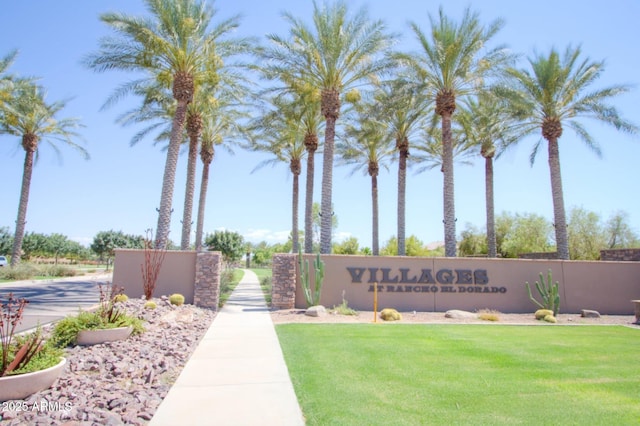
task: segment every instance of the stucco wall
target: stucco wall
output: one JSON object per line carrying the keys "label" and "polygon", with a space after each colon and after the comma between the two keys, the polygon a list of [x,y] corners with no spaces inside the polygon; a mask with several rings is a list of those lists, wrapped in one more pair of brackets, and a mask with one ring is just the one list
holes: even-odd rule
{"label": "stucco wall", "polygon": [[[192,304],[194,300],[194,291],[196,264],[196,251],[167,251],[159,275],[154,293],[154,297],[176,293],[184,295],[186,303]],[[144,250],[116,249],[113,273],[113,283],[125,287],[125,293],[130,297],[138,298],[144,294],[141,267],[144,262]]]}
{"label": "stucco wall", "polygon": [[[595,262],[509,259],[381,257],[324,255],[325,271],[321,301],[324,306],[330,307],[341,303],[343,295],[351,308],[362,310],[373,310],[373,283],[377,281],[379,286],[378,303],[379,308],[390,307],[403,311],[430,311],[441,312],[451,309],[477,310],[485,308],[507,313],[529,313],[536,308],[527,295],[525,280],[531,284],[534,297],[540,299],[534,285],[541,271],[546,279],[548,269],[552,270],[553,281],[560,281],[561,303],[561,313],[579,313],[581,309],[594,309],[603,314],[633,315],[633,305],[629,300],[640,298],[640,264],[628,262]],[[305,308],[304,295],[297,279],[295,307]],[[304,259],[309,259],[311,276],[313,277],[313,255],[306,255]]]}

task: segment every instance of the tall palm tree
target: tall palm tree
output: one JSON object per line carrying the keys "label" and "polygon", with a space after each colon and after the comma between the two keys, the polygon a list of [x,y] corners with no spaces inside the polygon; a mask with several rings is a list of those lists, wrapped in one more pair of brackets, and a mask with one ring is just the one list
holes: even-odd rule
{"label": "tall palm tree", "polygon": [[153,80],[171,88],[176,104],[164,172],[155,242],[157,248],[166,248],[170,226],[176,166],[186,118],[188,105],[192,100],[196,85],[204,83],[216,84],[219,61],[211,60],[217,57],[219,50],[236,53],[247,51],[247,40],[221,39],[240,24],[237,16],[223,21],[209,30],[211,20],[216,11],[203,0],[144,0],[151,18],[137,18],[118,13],[108,13],[101,15],[101,20],[113,29],[117,36],[103,38],[100,42],[100,50],[86,58],[86,65],[97,71],[116,69],[128,71],[141,71],[146,74],[143,79],[128,83],[116,90],[115,100],[129,92],[139,84]]}
{"label": "tall palm tree", "polygon": [[313,87],[320,90],[321,98],[321,113],[325,119],[325,137],[323,151],[323,163],[321,209],[321,253],[331,253],[332,182],[335,130],[336,122],[340,115],[341,105],[341,95],[347,92],[356,85],[368,79],[374,79],[381,73],[391,68],[393,62],[383,55],[393,41],[393,37],[385,32],[385,25],[380,21],[370,21],[366,9],[362,8],[349,20],[347,4],[343,0],[329,5],[319,6],[314,0],[313,28],[288,13],[283,14],[285,19],[290,25],[288,40],[274,34],[267,36],[274,46],[265,51],[265,56],[271,60],[273,73],[281,75],[298,75]]}
{"label": "tall palm tree", "polygon": [[416,72],[420,83],[426,85],[435,101],[435,111],[440,116],[443,147],[443,171],[444,175],[443,192],[445,255],[449,257],[456,257],[456,241],[453,156],[453,148],[451,132],[451,120],[456,107],[458,98],[475,93],[483,83],[486,74],[505,60],[506,52],[503,46],[488,50],[486,44],[501,28],[504,23],[500,20],[493,21],[486,29],[480,22],[478,14],[466,9],[459,24],[447,17],[441,6],[437,20],[429,16],[431,26],[430,39],[414,21],[411,26],[423,50],[423,55],[400,55]]}
{"label": "tall palm tree", "polygon": [[245,92],[243,91],[236,92],[224,90],[220,92],[214,92],[216,102],[210,104],[211,110],[208,110],[204,117],[201,138],[200,158],[203,164],[201,177],[196,228],[196,238],[195,243],[196,251],[201,251],[204,232],[204,221],[206,206],[206,199],[208,188],[210,166],[214,158],[216,145],[221,145],[232,154],[231,146],[237,143],[238,139],[247,139],[247,131],[241,123],[248,119],[248,112],[241,108],[244,102],[238,99],[237,95]]}
{"label": "tall palm tree", "polygon": [[23,80],[15,86],[13,96],[8,102],[8,106],[1,106],[3,113],[2,127],[6,133],[21,137],[21,144],[25,152],[25,157],[21,190],[11,262],[12,267],[19,263],[21,254],[25,228],[31,180],[34,162],[38,156],[40,143],[44,142],[50,145],[59,155],[59,149],[55,142],[61,142],[79,151],[82,156],[89,159],[87,151],[73,140],[80,136],[73,130],[81,126],[79,120],[75,118],[56,118],[66,105],[66,101],[47,103],[45,99],[45,90],[31,82]]}
{"label": "tall palm tree", "polygon": [[295,254],[299,249],[299,228],[298,223],[299,215],[298,211],[299,201],[299,176],[301,172],[301,162],[306,152],[304,141],[306,130],[302,124],[301,112],[296,106],[294,102],[286,103],[284,98],[274,98],[272,101],[275,109],[267,112],[253,122],[249,127],[253,134],[249,148],[255,151],[271,153],[275,158],[267,159],[256,166],[255,171],[267,165],[274,165],[281,161],[287,163],[293,176],[292,199],[292,228],[291,232],[293,245],[292,250]]}
{"label": "tall palm tree", "polygon": [[397,213],[397,253],[400,257],[406,255],[405,235],[406,231],[406,179],[407,163],[409,156],[410,140],[416,137],[418,132],[422,129],[424,121],[429,112],[429,99],[425,91],[418,88],[404,77],[400,77],[380,85],[375,96],[378,108],[376,116],[386,123],[392,136],[395,140],[395,148],[398,152]]}
{"label": "tall palm tree", "polygon": [[7,73],[8,68],[12,65],[14,61],[17,56],[17,50],[13,50],[6,55],[0,59],[0,107],[6,103],[11,99],[13,84],[15,80],[15,77]]}
{"label": "tall palm tree", "polygon": [[488,257],[492,258],[497,257],[497,247],[495,223],[494,192],[494,160],[510,145],[516,142],[518,137],[515,131],[512,116],[505,103],[489,92],[482,92],[476,98],[467,97],[461,106],[459,113],[456,120],[460,124],[465,144],[478,150],[485,161],[485,202]]}
{"label": "tall palm tree", "polygon": [[393,139],[389,137],[388,126],[383,122],[372,119],[373,105],[358,105],[353,118],[345,127],[345,140],[338,143],[335,148],[341,164],[354,165],[352,174],[361,169],[371,177],[372,211],[372,254],[375,256],[379,255],[379,217],[378,186],[377,179],[380,167],[388,168],[387,161],[392,155],[394,149],[391,143]]}
{"label": "tall palm tree", "polygon": [[[608,103],[616,96],[630,91],[627,85],[616,85],[591,91],[591,86],[601,75],[604,70],[604,62],[593,62],[589,58],[581,59],[581,48],[568,46],[562,56],[557,50],[552,48],[548,54],[536,54],[528,59],[530,69],[508,68],[507,73],[510,79],[510,85],[498,90],[510,104],[512,109],[520,120],[518,130],[522,136],[531,134],[541,131],[543,139],[547,141],[553,203],[557,252],[558,259],[569,260],[568,235],[559,157],[559,140],[565,126],[571,128],[596,154],[600,155],[600,148],[598,144],[587,131],[580,120],[585,118],[594,119],[613,126],[619,130],[633,134],[638,132],[638,127],[621,117],[617,109]],[[543,140],[539,140],[535,145],[530,157],[532,164]]]}

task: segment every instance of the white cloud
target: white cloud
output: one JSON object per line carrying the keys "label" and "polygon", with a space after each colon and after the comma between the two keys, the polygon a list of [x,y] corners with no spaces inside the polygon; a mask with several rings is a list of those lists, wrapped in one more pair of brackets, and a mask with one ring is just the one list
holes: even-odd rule
{"label": "white cloud", "polygon": [[250,229],[243,233],[243,237],[248,241],[257,243],[262,241],[266,241],[268,243],[281,243],[286,242],[289,236],[290,231],[274,231],[267,229]]}
{"label": "white cloud", "polygon": [[349,232],[341,231],[343,232],[338,232],[334,233],[333,238],[334,241],[332,242],[338,242],[338,243],[342,242],[351,237],[352,237],[352,234]]}

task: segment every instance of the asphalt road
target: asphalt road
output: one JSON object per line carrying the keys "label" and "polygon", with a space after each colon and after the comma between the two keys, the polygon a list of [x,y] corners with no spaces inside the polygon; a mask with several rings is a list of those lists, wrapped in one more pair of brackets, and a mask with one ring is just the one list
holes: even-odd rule
{"label": "asphalt road", "polygon": [[0,284],[0,300],[5,303],[10,292],[14,297],[27,299],[29,302],[24,310],[21,323],[16,328],[17,332],[23,331],[61,319],[68,315],[76,314],[81,309],[87,309],[96,305],[99,301],[99,282],[106,282],[111,280],[111,274],[102,274],[93,276],[72,277],[63,279],[36,281],[22,281]]}

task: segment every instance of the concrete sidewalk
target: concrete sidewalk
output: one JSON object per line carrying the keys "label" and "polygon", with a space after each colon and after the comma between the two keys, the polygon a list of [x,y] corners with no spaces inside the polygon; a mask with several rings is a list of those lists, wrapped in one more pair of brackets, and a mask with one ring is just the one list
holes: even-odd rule
{"label": "concrete sidewalk", "polygon": [[245,270],[245,275],[215,319],[151,421],[151,426],[174,425],[305,425],[292,385],[275,330],[255,273]]}

